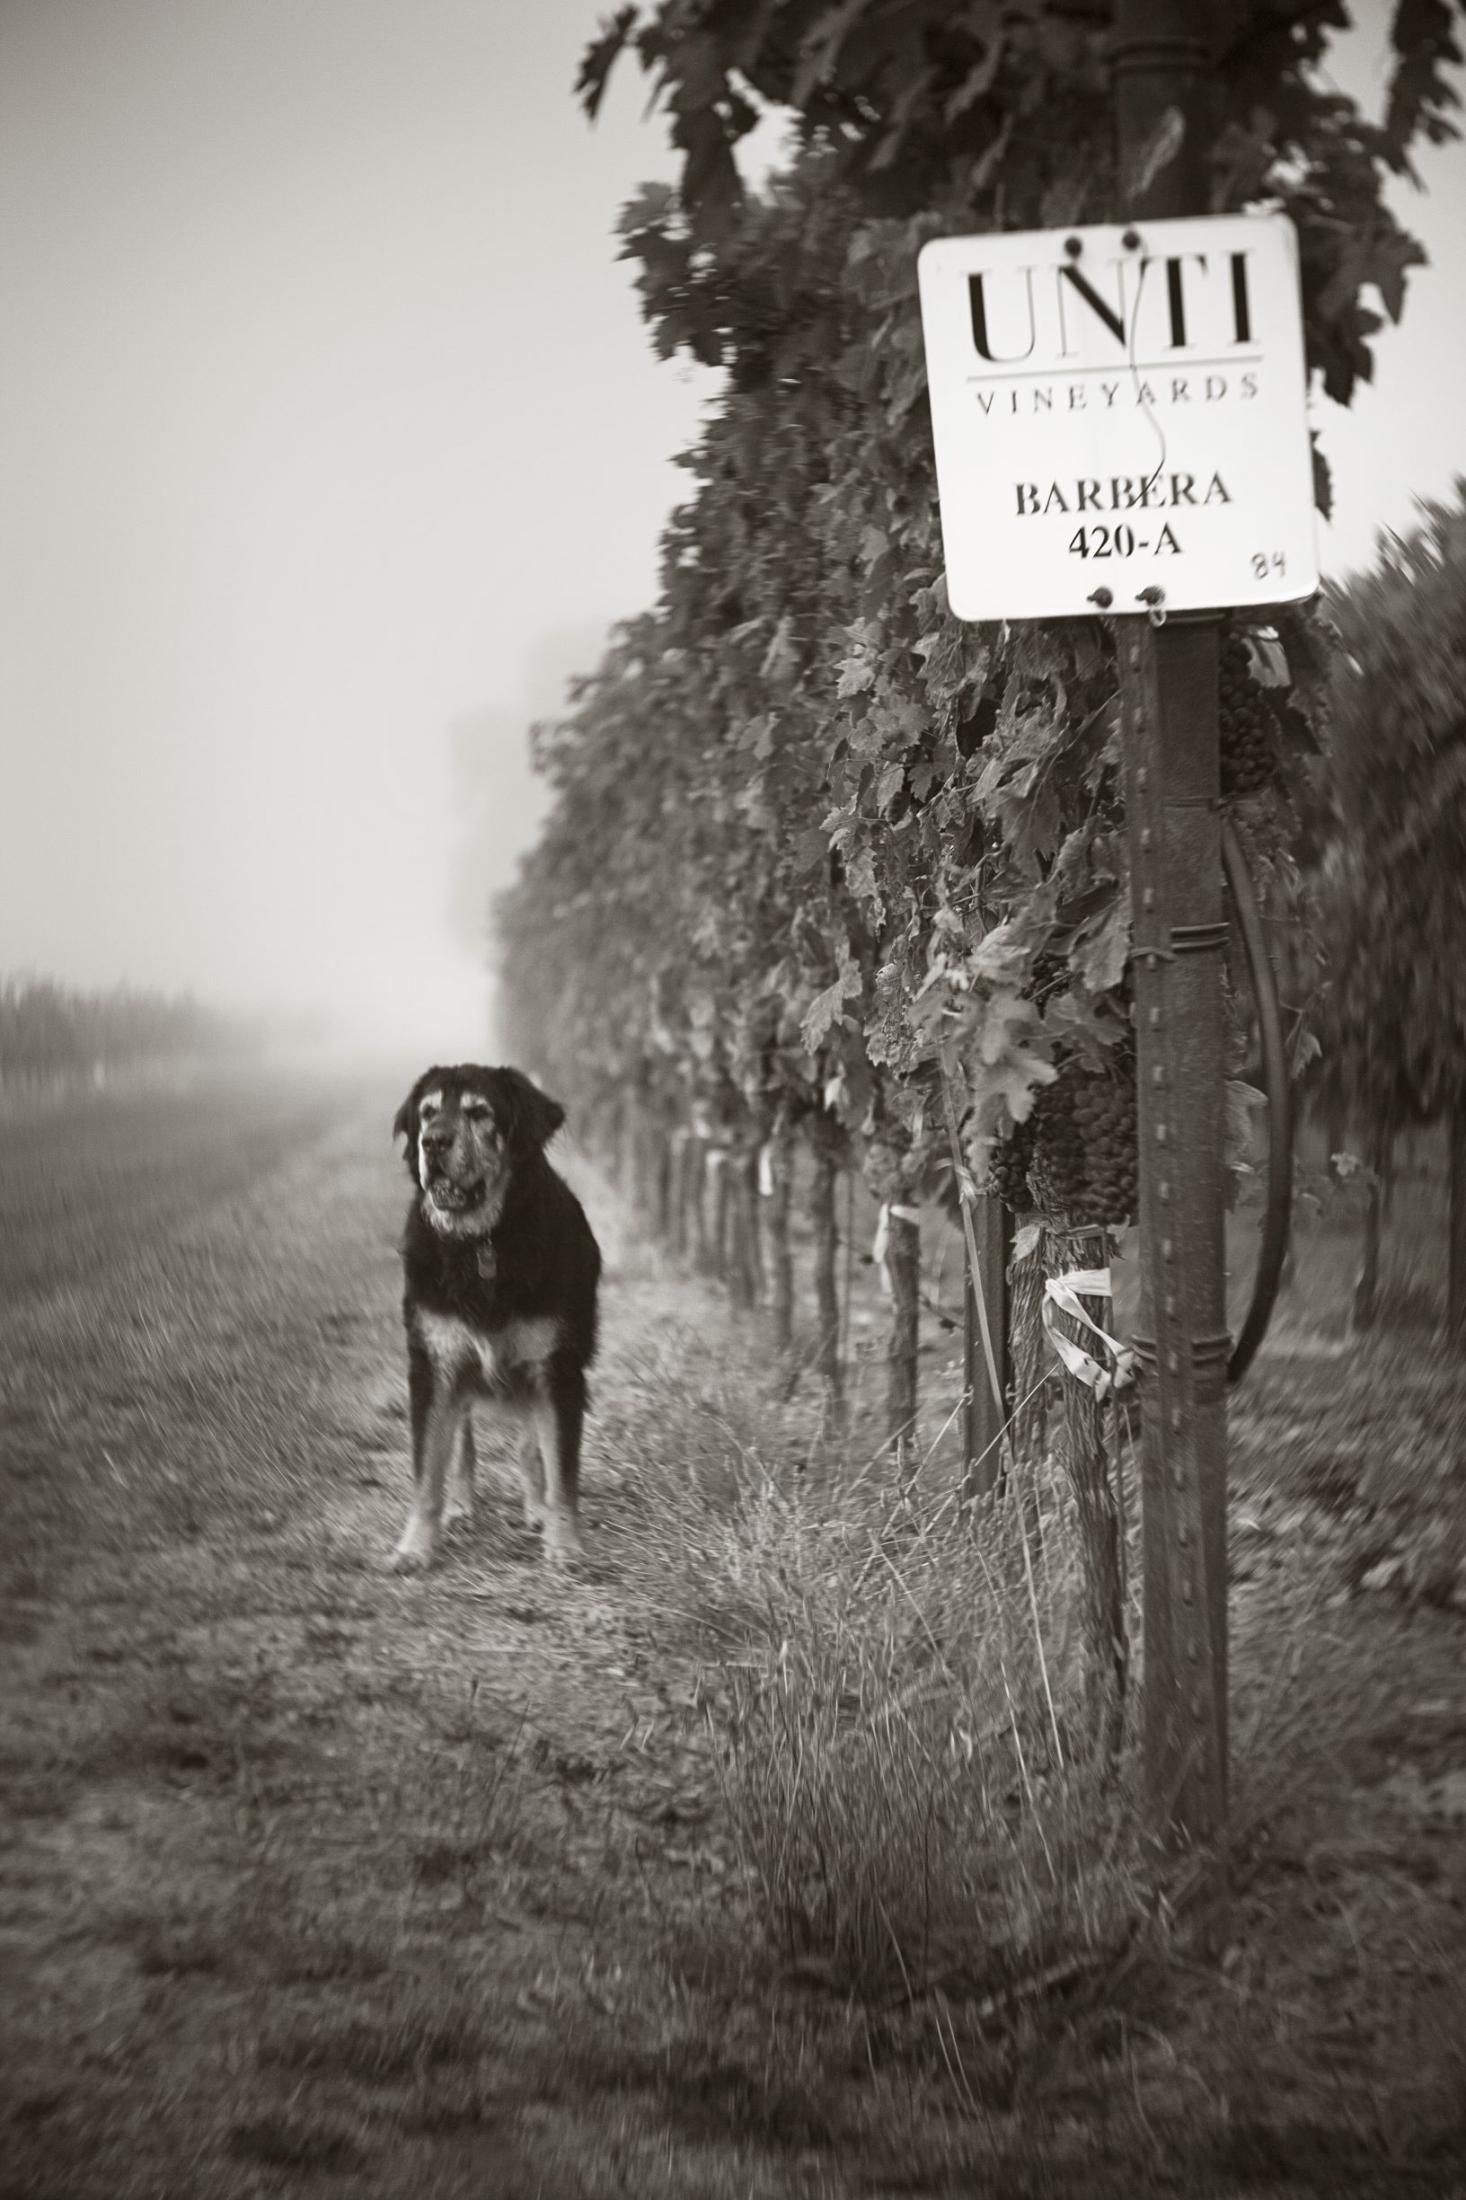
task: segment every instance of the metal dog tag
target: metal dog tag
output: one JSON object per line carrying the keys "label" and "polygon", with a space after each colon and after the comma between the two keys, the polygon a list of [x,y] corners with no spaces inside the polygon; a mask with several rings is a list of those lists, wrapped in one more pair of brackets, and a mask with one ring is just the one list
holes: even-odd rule
{"label": "metal dog tag", "polygon": [[476,1263],[479,1275],[486,1280],[493,1280],[496,1273],[496,1257],[491,1243],[486,1240],[480,1244],[476,1256]]}

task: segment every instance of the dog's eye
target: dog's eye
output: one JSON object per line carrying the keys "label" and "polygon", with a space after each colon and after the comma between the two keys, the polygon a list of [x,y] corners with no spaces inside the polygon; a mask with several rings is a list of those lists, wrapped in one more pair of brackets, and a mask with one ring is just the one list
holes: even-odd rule
{"label": "dog's eye", "polygon": [[489,1113],[488,1103],[483,1099],[473,1096],[467,1096],[461,1104],[463,1113],[474,1118],[482,1118]]}

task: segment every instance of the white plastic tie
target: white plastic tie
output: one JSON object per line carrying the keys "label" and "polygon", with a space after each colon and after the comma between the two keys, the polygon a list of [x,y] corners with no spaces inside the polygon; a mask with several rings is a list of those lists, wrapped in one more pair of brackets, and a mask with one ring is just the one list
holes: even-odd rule
{"label": "white plastic tie", "polygon": [[916,1227],[920,1222],[920,1211],[914,1207],[894,1202],[883,1202],[879,1208],[877,1226],[872,1248],[872,1258],[879,1270],[883,1296],[892,1296],[888,1269],[889,1227],[892,1217]]}
{"label": "white plastic tie", "polygon": [[[1042,1313],[1045,1331],[1058,1357],[1075,1378],[1094,1390],[1099,1401],[1130,1387],[1135,1382],[1135,1356],[1132,1348],[1123,1345],[1095,1322],[1080,1303],[1081,1297],[1112,1298],[1110,1271],[1106,1269],[1074,1271],[1046,1280]],[[1113,1371],[1103,1366],[1091,1353],[1056,1329],[1054,1319],[1055,1308],[1081,1324],[1099,1338],[1114,1357]]]}

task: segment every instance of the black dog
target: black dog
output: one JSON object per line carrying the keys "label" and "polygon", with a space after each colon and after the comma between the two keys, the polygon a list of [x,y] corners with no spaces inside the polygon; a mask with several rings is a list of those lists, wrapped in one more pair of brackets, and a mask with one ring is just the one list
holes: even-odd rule
{"label": "black dog", "polygon": [[[392,1563],[401,1572],[432,1564],[442,1525],[472,1515],[474,1451],[469,1408],[473,1399],[487,1400],[525,1421],[519,1461],[528,1524],[543,1526],[548,1559],[560,1565],[581,1551],[577,1504],[579,1453],[587,1397],[586,1370],[595,1353],[600,1253],[579,1201],[545,1158],[543,1148],[565,1120],[563,1109],[517,1069],[462,1065],[431,1068],[418,1079],[394,1120],[417,1191],[409,1210],[402,1248],[415,1497]],[[451,1494],[446,1488],[457,1442],[457,1467]]]}

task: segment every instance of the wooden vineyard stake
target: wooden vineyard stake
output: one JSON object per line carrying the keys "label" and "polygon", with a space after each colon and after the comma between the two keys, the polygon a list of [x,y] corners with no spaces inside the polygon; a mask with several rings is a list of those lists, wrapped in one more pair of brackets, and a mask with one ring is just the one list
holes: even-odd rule
{"label": "wooden vineyard stake", "polygon": [[[1012,1358],[1008,1272],[1013,1240],[1012,1217],[1003,1200],[987,1195],[976,1200],[970,1234],[964,1229],[963,1426],[963,1498],[983,1497],[1001,1487],[1009,1442],[1008,1421],[1013,1399]],[[997,1368],[997,1385],[993,1382],[983,1335],[984,1314]]]}
{"label": "wooden vineyard stake", "polygon": [[771,1136],[760,1159],[764,1175],[761,1181],[767,1183],[765,1223],[769,1277],[770,1323],[774,1348],[782,1354],[788,1352],[794,1340],[794,1277],[790,1230],[793,1152],[789,1136],[781,1132]]}
{"label": "wooden vineyard stake", "polygon": [[840,1299],[837,1282],[838,1231],[836,1201],[841,1141],[836,1128],[821,1120],[812,1128],[813,1166],[809,1190],[809,1212],[814,1241],[813,1254],[816,1309],[816,1370],[824,1385],[828,1433],[835,1435],[844,1429],[845,1406],[840,1337]]}
{"label": "wooden vineyard stake", "polygon": [[920,1226],[913,1211],[893,1202],[886,1209],[884,1263],[891,1301],[891,1327],[888,1341],[886,1414],[888,1437],[898,1461],[906,1461],[914,1440],[918,1403],[918,1368],[921,1262]]}

